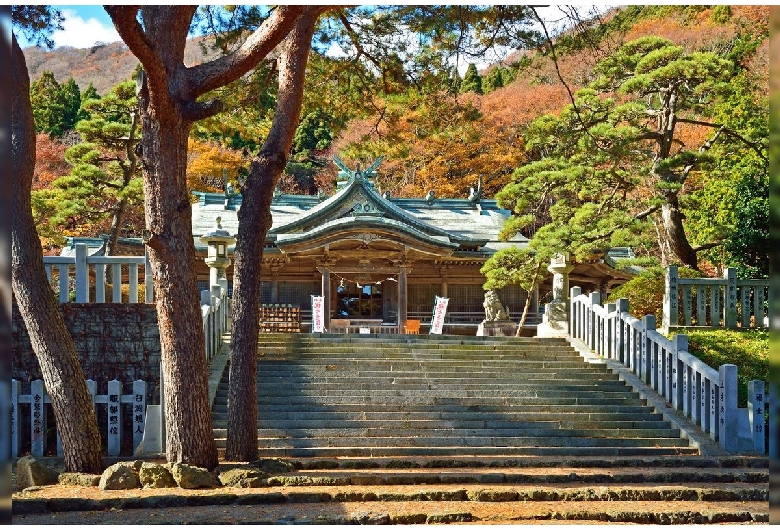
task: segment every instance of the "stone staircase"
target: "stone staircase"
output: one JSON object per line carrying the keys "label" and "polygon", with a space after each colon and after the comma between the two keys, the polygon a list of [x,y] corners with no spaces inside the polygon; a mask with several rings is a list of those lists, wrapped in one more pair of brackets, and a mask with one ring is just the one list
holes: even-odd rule
{"label": "stone staircase", "polygon": [[[386,336],[358,336],[262,335],[258,348],[259,411],[258,442],[261,457],[305,458],[366,457],[398,458],[424,456],[449,457],[478,456],[634,456],[689,455],[698,453],[663,416],[650,408],[632,389],[601,365],[586,363],[565,340],[525,338],[492,340],[474,337]],[[219,448],[225,447],[227,407],[227,369],[214,403],[214,434]]]}
{"label": "stone staircase", "polygon": [[[263,472],[262,489],[233,489],[223,502],[241,508],[227,512],[225,523],[356,524],[480,523],[485,524],[637,523],[646,524],[764,523],[769,521],[769,463],[764,457],[705,454],[681,437],[680,431],[602,364],[586,363],[564,339],[404,336],[295,335],[261,335],[258,347],[259,418],[258,433],[259,461],[242,465]],[[223,451],[226,433],[227,368],[216,393],[213,411],[215,439]]]}

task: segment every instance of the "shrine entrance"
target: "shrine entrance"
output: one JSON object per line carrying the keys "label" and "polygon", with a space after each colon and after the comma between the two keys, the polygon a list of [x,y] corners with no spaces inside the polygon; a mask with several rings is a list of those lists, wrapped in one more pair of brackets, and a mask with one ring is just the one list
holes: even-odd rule
{"label": "shrine entrance", "polygon": [[337,305],[335,313],[338,318],[354,318],[381,319],[384,317],[383,306],[383,294],[382,283],[373,283],[365,285],[342,281],[337,288]]}

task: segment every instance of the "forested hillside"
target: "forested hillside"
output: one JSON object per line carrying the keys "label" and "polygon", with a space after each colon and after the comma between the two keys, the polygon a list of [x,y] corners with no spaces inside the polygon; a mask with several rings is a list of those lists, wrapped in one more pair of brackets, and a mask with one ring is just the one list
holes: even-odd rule
{"label": "forested hillside", "polygon": [[[534,49],[517,51],[480,72],[471,66],[462,78],[430,50],[424,50],[411,62],[387,65],[379,76],[375,65],[313,53],[309,65],[300,124],[281,189],[303,193],[332,192],[337,169],[329,161],[334,153],[353,165],[385,156],[377,177],[377,187],[396,196],[422,196],[433,190],[437,197],[466,197],[481,179],[483,197],[497,197],[517,214],[516,222],[505,230],[531,236],[543,229],[577,255],[588,255],[607,245],[632,245],[639,256],[665,262],[687,262],[671,235],[663,239],[663,214],[682,216],[691,258],[706,267],[738,261],[756,274],[765,269],[761,248],[768,179],[765,168],[768,120],[768,10],[767,6],[647,6],[626,8],[607,14],[596,22],[583,23]],[[137,62],[122,43],[86,49],[26,50],[39,129],[35,208],[44,245],[53,252],[67,235],[94,235],[108,232],[116,203],[124,198],[127,218],[119,235],[136,237],[142,225],[140,190],[120,169],[133,162],[122,156],[123,146],[94,134],[95,118],[114,124],[125,135],[132,126],[132,109],[118,110],[109,96],[121,82],[132,79]],[[191,134],[189,185],[194,189],[221,189],[223,170],[236,186],[269,129],[277,96],[265,81],[276,72],[274,61],[267,61],[253,73],[220,90],[227,107],[225,112],[196,124]],[[647,97],[666,93],[638,85],[665,69],[665,82],[689,86],[689,107],[682,109],[674,134],[653,156],[647,115],[661,107]],[[202,60],[202,46],[191,42],[186,55],[191,65]],[[650,36],[641,52],[628,52],[622,45]],[[81,123],[49,123],[46,117],[69,115]],[[52,214],[64,204],[71,208],[66,216]],[[90,148],[104,155],[83,158]],[[599,128],[605,122],[612,124],[609,132]],[[113,190],[95,198],[96,190]],[[564,226],[576,221],[585,228]]]}

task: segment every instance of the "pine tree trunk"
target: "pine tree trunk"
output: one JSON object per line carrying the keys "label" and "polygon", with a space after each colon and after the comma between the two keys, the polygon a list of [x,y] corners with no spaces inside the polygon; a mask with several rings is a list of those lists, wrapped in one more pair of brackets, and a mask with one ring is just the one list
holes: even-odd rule
{"label": "pine tree trunk", "polygon": [[92,401],[74,344],[46,278],[41,247],[31,210],[31,189],[35,158],[35,132],[29,96],[29,78],[23,54],[14,36],[12,44],[12,160],[15,176],[12,197],[12,289],[29,335],[32,347],[40,366],[46,390],[51,399],[67,471],[101,473],[103,469],[100,434]]}
{"label": "pine tree trunk", "polygon": [[294,133],[298,126],[306,67],[314,27],[320,11],[316,6],[300,19],[281,47],[279,62],[279,97],[271,129],[260,153],[252,162],[249,176],[242,192],[242,206],[238,213],[239,226],[234,257],[233,322],[229,387],[226,459],[239,461],[251,461],[257,458],[257,344],[259,332],[259,312],[262,254],[267,232],[272,224],[270,209],[274,189],[284,169]]}
{"label": "pine tree trunk", "polygon": [[238,211],[239,225],[234,256],[234,275],[232,305],[233,320],[229,382],[226,459],[232,461],[251,461],[257,459],[257,423],[258,417],[257,398],[257,344],[259,332],[259,313],[262,257],[265,237],[272,224],[270,208],[276,181],[283,170],[285,161],[283,157],[274,159],[257,157],[252,163],[250,175],[242,191],[242,202],[253,207],[243,207]]}
{"label": "pine tree trunk", "polygon": [[167,460],[212,469],[218,464],[216,445],[213,437],[204,339],[196,277],[194,271],[195,255],[191,218],[191,209],[186,184],[187,140],[191,124],[185,121],[174,105],[159,104],[152,108],[148,96],[148,91],[144,90],[139,97],[142,123],[142,166],[144,170],[144,197],[147,228],[151,235],[148,242],[149,256],[153,276],[162,352]]}
{"label": "pine tree trunk", "polygon": [[[684,215],[680,210],[676,195],[667,199],[666,203],[662,205],[659,232],[659,244],[662,250],[662,255],[669,261],[673,256],[677,263],[698,271],[698,265],[696,252],[689,243],[683,224]],[[662,263],[663,267],[676,263]]]}

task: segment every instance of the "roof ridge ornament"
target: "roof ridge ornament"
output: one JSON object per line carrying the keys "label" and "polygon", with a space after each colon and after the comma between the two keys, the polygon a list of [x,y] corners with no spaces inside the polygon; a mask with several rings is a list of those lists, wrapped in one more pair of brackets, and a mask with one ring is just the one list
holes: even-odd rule
{"label": "roof ridge ornament", "polygon": [[377,168],[383,160],[383,156],[379,157],[364,170],[361,170],[360,164],[358,163],[355,170],[350,169],[336,154],[332,157],[334,162],[341,170],[338,175],[338,176],[350,183],[356,180],[363,180],[369,182],[371,178],[375,177]]}
{"label": "roof ridge ornament", "polygon": [[469,201],[473,203],[478,203],[482,197],[483,178],[482,175],[479,175],[478,180],[478,185],[476,190],[471,186],[470,191],[468,198]]}

